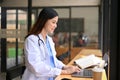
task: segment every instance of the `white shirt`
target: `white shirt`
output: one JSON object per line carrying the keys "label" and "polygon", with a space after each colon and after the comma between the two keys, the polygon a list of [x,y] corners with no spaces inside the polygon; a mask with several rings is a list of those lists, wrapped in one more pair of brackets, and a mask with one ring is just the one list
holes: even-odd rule
{"label": "white shirt", "polygon": [[49,57],[50,59],[49,55],[46,45],[41,35],[42,34],[39,34],[40,40],[39,39],[36,35],[30,35],[30,36],[26,38],[25,42],[24,51],[25,55],[26,69],[23,75],[22,80],[48,80],[49,77],[54,77],[58,75],[60,75],[62,67],[65,66],[63,63],[56,58],[56,53],[53,41],[51,37],[47,36],[48,40],[49,40],[53,55],[55,66],[55,68],[52,68],[50,65],[50,61]]}

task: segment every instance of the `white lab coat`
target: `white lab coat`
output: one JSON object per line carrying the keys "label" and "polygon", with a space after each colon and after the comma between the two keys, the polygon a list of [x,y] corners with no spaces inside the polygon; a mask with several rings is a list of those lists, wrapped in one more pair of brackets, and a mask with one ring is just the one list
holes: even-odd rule
{"label": "white lab coat", "polygon": [[22,77],[22,80],[48,80],[49,77],[54,77],[58,75],[60,75],[62,67],[65,66],[63,63],[56,58],[56,52],[54,47],[54,43],[51,37],[49,36],[47,36],[48,40],[49,40],[53,55],[55,64],[55,68],[53,68],[50,66],[50,62],[48,50],[47,51],[46,45],[41,35],[40,33],[39,36],[41,40],[39,40],[39,38],[35,35],[30,35],[27,39],[26,37],[24,49],[25,56],[26,70],[25,69],[24,73]]}

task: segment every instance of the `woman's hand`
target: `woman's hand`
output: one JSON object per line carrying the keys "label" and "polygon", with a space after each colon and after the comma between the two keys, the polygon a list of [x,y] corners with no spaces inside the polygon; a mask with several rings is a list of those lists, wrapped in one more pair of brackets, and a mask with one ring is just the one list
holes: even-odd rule
{"label": "woman's hand", "polygon": [[80,72],[80,68],[77,66],[64,66],[62,70],[61,74],[71,74],[75,72]]}

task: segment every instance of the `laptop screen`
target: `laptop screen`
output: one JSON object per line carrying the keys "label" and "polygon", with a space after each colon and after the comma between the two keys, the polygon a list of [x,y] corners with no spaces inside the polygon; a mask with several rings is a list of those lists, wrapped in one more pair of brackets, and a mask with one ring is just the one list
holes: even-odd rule
{"label": "laptop screen", "polygon": [[106,52],[103,57],[103,59],[105,62],[104,68],[105,67],[106,67],[108,63],[109,56]]}

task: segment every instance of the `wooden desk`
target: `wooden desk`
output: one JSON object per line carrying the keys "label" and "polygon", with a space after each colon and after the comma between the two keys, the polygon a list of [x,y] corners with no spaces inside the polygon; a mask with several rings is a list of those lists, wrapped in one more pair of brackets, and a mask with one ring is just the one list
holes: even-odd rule
{"label": "wooden desk", "polygon": [[[68,65],[73,65],[74,60],[78,59],[78,58],[86,56],[92,54],[94,54],[99,57],[102,57],[102,53],[101,50],[95,49],[84,49],[79,52],[81,53],[78,53],[76,57],[69,62]],[[57,76],[55,80],[61,80],[63,78],[69,78],[73,80],[94,80],[91,78],[81,78],[71,77],[71,75],[59,75],[58,78]],[[106,73],[105,75],[105,79],[103,80],[106,80]]]}

